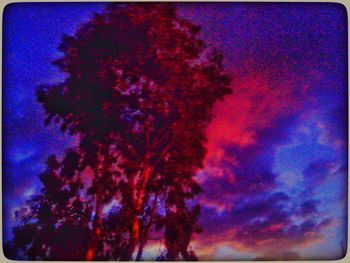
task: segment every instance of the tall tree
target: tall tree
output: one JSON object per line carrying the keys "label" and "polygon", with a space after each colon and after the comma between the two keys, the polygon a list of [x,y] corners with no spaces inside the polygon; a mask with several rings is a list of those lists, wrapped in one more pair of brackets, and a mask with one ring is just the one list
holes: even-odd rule
{"label": "tall tree", "polygon": [[[205,154],[205,129],[211,118],[212,108],[215,102],[231,92],[229,76],[224,73],[222,56],[214,51],[209,51],[199,37],[200,28],[178,16],[174,5],[169,3],[140,3],[108,4],[105,13],[97,14],[79,29],[74,36],[64,36],[60,48],[64,56],[53,63],[68,76],[62,83],[41,86],[38,92],[38,99],[46,111],[48,125],[53,120],[58,123],[63,131],[79,135],[78,156],[79,168],[73,167],[67,171],[91,169],[92,182],[86,195],[93,197],[93,221],[85,258],[89,260],[110,257],[114,259],[131,260],[134,254],[137,260],[141,260],[143,251],[151,232],[157,230],[165,234],[166,260],[182,259],[191,260],[196,258],[194,252],[189,250],[189,244],[194,233],[201,231],[196,222],[200,206],[190,207],[188,201],[196,196],[201,190],[194,178],[197,170],[202,167]],[[103,216],[103,209],[113,198],[120,206],[109,216]]]}

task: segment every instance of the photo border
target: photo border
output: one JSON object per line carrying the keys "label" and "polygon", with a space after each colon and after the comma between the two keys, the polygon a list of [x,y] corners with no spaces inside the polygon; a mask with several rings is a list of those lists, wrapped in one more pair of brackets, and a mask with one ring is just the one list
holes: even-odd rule
{"label": "photo border", "polygon": [[[3,55],[2,51],[3,45],[3,17],[5,8],[9,5],[17,3],[80,3],[78,2],[87,3],[94,3],[99,2],[103,3],[114,2],[175,2],[173,3],[182,2],[190,2],[197,3],[206,2],[221,3],[225,2],[238,3],[330,3],[339,4],[345,7],[347,15],[348,42],[347,45],[347,71],[348,69],[347,88],[349,90],[349,40],[349,18],[350,0],[345,0],[331,1],[327,0],[313,1],[294,1],[290,0],[280,1],[261,1],[263,0],[247,1],[243,0],[239,1],[212,1],[208,0],[200,1],[192,1],[188,0],[178,1],[152,1],[148,0],[134,1],[90,1],[92,0],[80,1],[75,0],[67,1],[53,1],[49,0],[43,1],[34,1],[28,0],[16,1],[0,0],[1,18],[0,36],[1,40],[1,50],[0,57],[2,62],[0,67],[1,71],[0,80],[3,85],[3,70],[2,71],[3,60]],[[347,222],[347,249],[346,254],[342,259],[334,260],[293,260],[288,262],[296,262],[300,263],[315,262],[321,261],[324,262],[337,263],[350,262],[349,247],[350,242],[349,235],[350,237],[349,220],[349,190],[350,188],[349,171],[348,169],[348,185]],[[2,218],[3,208],[0,211],[1,222],[0,220],[0,231],[1,239],[0,243],[1,247],[0,258],[0,262],[40,262],[44,263],[48,261],[12,260],[6,258],[3,252],[3,222]],[[0,145],[1,149],[0,154],[1,161],[2,159],[3,140],[2,129],[2,118],[3,114],[2,107],[2,98],[3,86],[2,84],[0,95],[1,104],[0,111],[1,119],[0,128],[1,140]],[[0,193],[2,197],[2,176],[3,166],[1,165]],[[248,260],[232,261],[225,260],[225,262],[254,262]],[[50,261],[48,262],[85,262],[87,261]],[[259,261],[257,262],[285,262],[287,261]],[[348,142],[349,140],[349,113],[348,115]],[[348,165],[349,163],[349,146],[348,148]],[[212,262],[224,262],[222,261],[217,261],[213,260]],[[349,112],[349,102],[348,104],[348,114]],[[197,262],[205,262],[200,260]],[[1,207],[2,205],[2,198],[1,199]],[[155,261],[147,261],[150,262],[157,262]],[[348,100],[349,98],[349,92],[348,93]],[[178,262],[184,262],[183,260]]]}

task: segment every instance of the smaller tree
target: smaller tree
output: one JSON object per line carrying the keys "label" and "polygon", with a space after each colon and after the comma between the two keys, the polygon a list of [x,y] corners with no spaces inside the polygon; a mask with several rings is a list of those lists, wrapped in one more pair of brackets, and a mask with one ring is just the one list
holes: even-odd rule
{"label": "smaller tree", "polygon": [[8,247],[17,252],[15,257],[32,260],[80,260],[84,259],[87,243],[89,239],[90,231],[88,225],[91,214],[91,209],[88,203],[83,201],[78,191],[82,187],[80,177],[72,175],[71,170],[75,163],[75,155],[73,150],[69,150],[66,155],[63,161],[59,162],[55,156],[50,156],[47,161],[47,167],[44,173],[39,176],[43,187],[40,194],[32,197],[27,203],[27,207],[15,212],[16,219],[18,224],[13,230],[14,236],[13,243]]}

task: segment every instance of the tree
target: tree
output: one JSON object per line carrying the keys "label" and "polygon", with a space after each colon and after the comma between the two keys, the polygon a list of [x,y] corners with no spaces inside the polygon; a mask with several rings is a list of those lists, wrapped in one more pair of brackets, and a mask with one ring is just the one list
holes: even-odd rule
{"label": "tree", "polygon": [[[78,149],[68,149],[60,162],[56,156],[49,156],[47,163],[47,168],[39,177],[43,187],[40,193],[27,201],[27,206],[15,213],[18,224],[14,229],[14,240],[6,245],[5,252],[10,258],[17,259],[44,260],[84,260],[88,251],[92,248],[98,251],[96,259],[102,260],[119,259],[116,255],[111,253],[119,248],[120,252],[123,245],[122,232],[113,229],[114,219],[123,216],[116,211],[110,210],[102,225],[102,217],[98,202],[104,203],[111,195],[108,191],[115,188],[114,182],[103,181],[107,184],[103,198],[97,202],[94,198],[89,198],[90,194],[95,197],[91,192],[95,192],[94,188],[103,180],[107,178],[96,175],[90,187],[82,182],[82,174],[87,173],[82,164],[82,159]],[[113,245],[113,249],[102,250],[103,243]],[[98,221],[101,221],[99,226],[97,226]]]}
{"label": "tree", "polygon": [[[89,232],[88,224],[90,215],[87,203],[83,201],[79,193],[79,189],[81,186],[80,178],[64,172],[73,162],[72,158],[73,151],[69,150],[65,159],[60,163],[55,156],[49,156],[47,163],[47,169],[39,176],[43,186],[40,194],[32,197],[27,203],[28,206],[15,213],[19,224],[14,229],[14,239],[10,247],[18,252],[16,257],[32,260],[77,260],[82,259],[86,249]],[[67,175],[64,177],[59,175],[61,174]]]}
{"label": "tree", "polygon": [[[230,79],[223,69],[222,56],[214,51],[209,51],[199,37],[200,28],[179,17],[173,4],[165,3],[131,3],[127,4],[109,4],[103,14],[95,14],[92,20],[82,26],[74,36],[64,36],[60,48],[64,56],[53,63],[68,76],[62,83],[41,86],[38,90],[38,99],[47,114],[46,125],[53,120],[59,124],[63,132],[79,135],[79,144],[76,153],[76,164],[61,171],[61,174],[91,169],[92,184],[86,195],[93,197],[94,218],[85,258],[89,260],[102,258],[107,255],[113,259],[130,260],[135,252],[137,261],[142,259],[142,253],[151,232],[157,230],[165,233],[166,260],[182,259],[191,260],[195,258],[194,251],[187,251],[193,234],[201,230],[196,222],[199,212],[199,206],[189,207],[188,201],[196,196],[201,190],[194,178],[197,170],[202,167],[205,154],[205,128],[211,119],[211,111],[215,102],[231,92],[229,87]],[[120,205],[110,216],[103,216],[103,209],[113,199]],[[102,249],[102,243],[111,249]],[[110,223],[104,228],[103,220]]]}

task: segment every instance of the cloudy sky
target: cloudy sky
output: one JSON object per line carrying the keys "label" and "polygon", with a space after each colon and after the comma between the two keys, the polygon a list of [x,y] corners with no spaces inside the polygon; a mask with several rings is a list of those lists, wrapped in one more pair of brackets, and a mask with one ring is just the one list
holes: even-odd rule
{"label": "cloudy sky", "polygon": [[[263,4],[215,3],[197,4],[178,4],[179,14],[202,27],[202,37],[209,46],[217,48],[224,53],[226,69],[233,75],[233,94],[214,107],[214,118],[207,130],[209,140],[204,169],[198,172],[197,179],[201,184],[204,191],[196,200],[202,205],[201,221],[204,231],[191,244],[201,259],[244,259],[267,258],[337,259],[341,257],[346,246],[347,198],[347,42],[347,22],[345,7],[335,4]],[[3,206],[4,240],[10,239],[13,223],[13,212],[23,205],[25,200],[40,189],[37,175],[44,170],[44,160],[51,154],[61,154],[75,139],[61,133],[56,126],[44,127],[44,114],[34,96],[36,85],[56,81],[64,78],[50,62],[60,56],[57,48],[62,34],[73,34],[80,24],[88,20],[93,12],[100,12],[104,7],[103,3],[79,4],[66,4],[14,4],[7,7],[4,14],[3,119],[4,152],[3,181]],[[157,249],[154,243],[149,253]]]}

